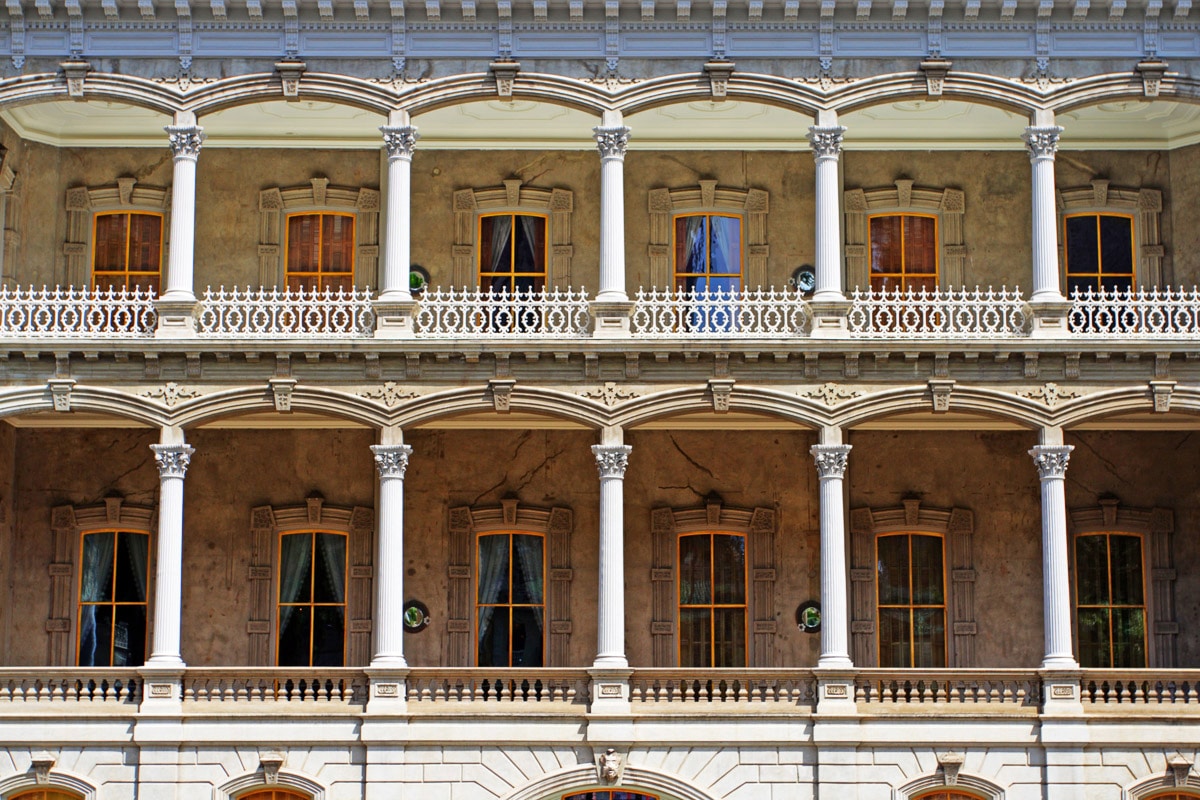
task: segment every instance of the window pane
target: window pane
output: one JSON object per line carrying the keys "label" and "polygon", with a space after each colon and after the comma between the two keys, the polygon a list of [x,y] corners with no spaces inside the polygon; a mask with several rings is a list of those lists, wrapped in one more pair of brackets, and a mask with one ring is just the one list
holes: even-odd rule
{"label": "window pane", "polygon": [[711,242],[709,274],[741,275],[741,218],[713,216],[709,221]]}
{"label": "window pane", "polygon": [[712,667],[710,634],[712,623],[712,610],[708,608],[682,608],[680,612],[680,667]]}
{"label": "window pane", "polygon": [[316,666],[343,666],[344,658],[344,614],[345,610],[343,606],[318,606],[313,608],[314,620],[311,665]]}
{"label": "window pane", "polygon": [[1107,604],[1109,595],[1108,587],[1107,540],[1105,535],[1088,535],[1076,537],[1077,601],[1080,605],[1098,605]]}
{"label": "window pane", "polygon": [[943,609],[922,608],[913,610],[914,666],[924,668],[944,667],[946,663],[945,642],[945,622]]}
{"label": "window pane", "polygon": [[512,545],[515,557],[512,566],[512,602],[519,604],[541,604],[543,600],[543,569],[542,536],[514,535]]}
{"label": "window pane", "polygon": [[911,666],[910,616],[911,612],[907,609],[881,608],[879,612],[879,667],[894,668]]}
{"label": "window pane", "polygon": [[712,667],[742,667],[746,665],[745,648],[746,637],[745,620],[746,616],[743,608],[718,608],[713,610],[714,640],[714,659]]}
{"label": "window pane", "polygon": [[1074,274],[1093,274],[1099,271],[1097,240],[1097,217],[1093,215],[1070,217],[1066,219],[1066,255],[1068,272]]}
{"label": "window pane", "polygon": [[128,269],[132,272],[159,272],[161,267],[161,245],[162,217],[149,214],[130,214],[130,237]]}
{"label": "window pane", "polygon": [[479,666],[509,666],[509,607],[479,607],[477,620],[478,642],[477,658]]}
{"label": "window pane", "polygon": [[1068,277],[1066,291],[1069,298],[1077,291],[1082,295],[1087,293],[1089,287],[1094,293],[1098,287],[1095,278],[1090,278]]}
{"label": "window pane", "polygon": [[1086,668],[1104,668],[1110,666],[1109,613],[1108,609],[1080,608],[1078,612],[1079,664]]}
{"label": "window pane", "polygon": [[1141,537],[1121,535],[1109,535],[1110,559],[1112,576],[1111,601],[1112,605],[1140,605],[1144,604],[1141,544]]}
{"label": "window pane", "polygon": [[545,218],[531,215],[516,215],[516,237],[517,246],[514,262],[514,273],[545,273],[545,232],[546,222]]}
{"label": "window pane", "polygon": [[703,274],[707,272],[707,263],[705,247],[708,236],[706,222],[707,218],[703,215],[679,216],[675,221],[675,269],[676,273]]}
{"label": "window pane", "polygon": [[81,600],[85,602],[112,602],[113,573],[115,535],[112,531],[88,534],[83,537],[83,559],[81,581]]}
{"label": "window pane", "polygon": [[354,234],[354,218],[349,215],[323,215],[323,227],[321,261],[321,272],[350,273],[353,268]]}
{"label": "window pane", "polygon": [[871,272],[900,273],[902,268],[902,217],[898,215],[869,217],[869,227],[871,251]]}
{"label": "window pane", "polygon": [[126,249],[128,214],[105,214],[96,216],[93,271],[110,271],[124,272],[126,267]]}
{"label": "window pane", "polygon": [[543,614],[541,608],[521,607],[513,607],[512,612],[512,656],[511,667],[540,667],[543,663]]}
{"label": "window pane", "polygon": [[705,604],[713,602],[712,595],[711,578],[712,574],[710,537],[707,534],[680,536],[680,603],[685,605],[694,604]]}
{"label": "window pane", "polygon": [[909,600],[909,588],[908,537],[901,535],[881,536],[877,538],[878,556],[878,589],[879,603],[884,605],[907,604]]}
{"label": "window pane", "polygon": [[315,535],[315,543],[316,547],[315,558],[316,563],[313,602],[320,603],[345,603],[346,547],[346,537],[339,534],[320,533]]}
{"label": "window pane", "polygon": [[319,236],[320,215],[316,214],[294,215],[288,217],[287,242],[287,271],[292,272],[318,272],[320,251]]}
{"label": "window pane", "polygon": [[277,649],[277,661],[280,666],[310,666],[310,643],[312,606],[281,606],[279,610],[279,639]]}
{"label": "window pane", "polygon": [[915,535],[911,537],[912,547],[912,588],[914,604],[935,604],[940,605],[944,603],[944,579],[942,541],[939,537]]}
{"label": "window pane", "polygon": [[1105,274],[1131,274],[1133,270],[1133,220],[1128,217],[1105,215],[1099,217],[1100,227],[1101,271]]}
{"label": "window pane", "polygon": [[116,601],[121,602],[145,603],[147,598],[146,585],[149,536],[145,534],[123,532],[118,535],[118,548],[116,558]]}
{"label": "window pane", "polygon": [[284,535],[281,539],[280,596],[280,603],[307,603],[312,601],[311,559],[312,555],[312,533]]}
{"label": "window pane", "polygon": [[146,605],[119,605],[115,607],[115,622],[113,636],[113,666],[139,666],[143,665],[146,646]]}
{"label": "window pane", "polygon": [[1146,666],[1145,637],[1145,614],[1142,608],[1113,608],[1112,613],[1112,643],[1113,649],[1112,666],[1123,668],[1141,668]]}
{"label": "window pane", "polygon": [[932,274],[937,272],[937,244],[936,221],[933,217],[907,216],[902,218],[904,223],[904,250],[905,270],[906,274],[923,273]]}
{"label": "window pane", "polygon": [[480,217],[480,273],[512,273],[512,227],[513,217],[509,215]]}
{"label": "window pane", "polygon": [[477,603],[482,604],[509,604],[509,559],[508,554],[509,538],[507,534],[480,536],[478,540],[478,559]]}
{"label": "window pane", "polygon": [[88,605],[81,606],[78,662],[80,666],[111,666],[113,610],[112,605]]}
{"label": "window pane", "polygon": [[713,604],[744,604],[746,600],[745,581],[746,576],[745,561],[745,537],[733,535],[714,535],[712,539],[713,551],[712,561],[714,570]]}

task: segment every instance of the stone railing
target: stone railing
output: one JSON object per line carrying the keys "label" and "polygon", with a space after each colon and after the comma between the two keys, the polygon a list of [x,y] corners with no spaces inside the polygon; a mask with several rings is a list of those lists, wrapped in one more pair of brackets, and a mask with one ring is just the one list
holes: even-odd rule
{"label": "stone railing", "polygon": [[439,288],[423,292],[414,321],[415,336],[429,338],[474,337],[483,334],[525,337],[583,337],[589,334],[591,323],[586,290],[543,289],[536,291],[519,290],[513,294],[474,289]]}
{"label": "stone railing", "polygon": [[68,287],[42,288],[0,288],[0,337],[116,338],[153,337],[157,321],[153,291],[138,288],[102,289]]}
{"label": "stone railing", "polygon": [[252,288],[226,290],[223,286],[216,290],[208,288],[200,300],[197,315],[197,329],[201,334],[225,337],[369,337],[373,335],[375,320],[370,290],[343,290],[318,292],[304,289]]}
{"label": "stone railing", "polygon": [[719,669],[700,671],[693,669],[636,669],[630,681],[630,700],[634,710],[674,710],[683,712],[701,709],[728,711],[731,707],[750,706],[763,710],[796,711],[809,711],[816,700],[816,681],[811,670],[801,670],[746,669]]}
{"label": "stone railing", "polygon": [[811,315],[802,295],[792,290],[778,290],[768,289],[705,292],[641,289],[636,292],[630,328],[634,336],[659,337],[682,336],[691,338],[710,337],[807,336],[811,325]]}
{"label": "stone railing", "polygon": [[517,713],[517,707],[524,711],[579,710],[586,707],[589,700],[589,674],[583,669],[539,668],[535,669],[501,668],[415,668],[409,671],[406,686],[409,711],[419,712],[423,709],[433,711],[466,705],[492,707],[502,713]]}
{"label": "stone railing", "polygon": [[135,712],[142,695],[142,679],[134,668],[0,668],[0,713],[18,707],[25,707],[29,704],[47,704],[61,708],[91,706],[103,706],[110,709],[119,706],[127,706]]}
{"label": "stone railing", "polygon": [[208,704],[277,704],[291,706],[365,706],[368,694],[368,681],[362,669],[342,668],[278,668],[204,668],[187,670],[182,686],[182,698],[185,703]]}
{"label": "stone railing", "polygon": [[1071,307],[1068,317],[1068,328],[1073,335],[1135,337],[1179,337],[1194,338],[1200,335],[1200,290],[1167,287],[1150,289],[1102,290],[1095,291],[1090,287],[1084,292],[1074,291],[1070,297]]}
{"label": "stone railing", "polygon": [[1086,670],[1080,680],[1081,699],[1085,706],[1101,710],[1105,707],[1119,707],[1122,711],[1134,706],[1152,708],[1163,706],[1181,707],[1186,705],[1193,711],[1200,711],[1200,670]]}
{"label": "stone railing", "polygon": [[928,291],[895,291],[855,290],[851,295],[851,304],[847,322],[850,335],[857,338],[946,338],[951,339],[974,338],[1006,338],[1021,337],[1028,334],[1026,305],[1018,289],[982,289],[977,287]]}
{"label": "stone railing", "polygon": [[854,674],[855,700],[862,709],[881,708],[945,706],[969,706],[977,709],[985,706],[997,710],[1024,708],[1036,711],[1041,702],[1041,677],[1036,671],[999,669],[977,670],[931,669],[926,670],[896,669],[860,669]]}

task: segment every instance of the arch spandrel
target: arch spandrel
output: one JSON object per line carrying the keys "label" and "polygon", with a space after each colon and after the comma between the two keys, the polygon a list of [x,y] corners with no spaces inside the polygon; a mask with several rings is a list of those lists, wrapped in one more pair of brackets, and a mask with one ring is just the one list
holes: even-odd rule
{"label": "arch spandrel", "polygon": [[598,429],[612,423],[602,405],[587,398],[561,391],[534,386],[516,384],[511,387],[480,385],[433,393],[412,399],[397,408],[388,418],[388,424],[404,428],[434,423],[466,414],[522,412],[573,423],[587,428]]}
{"label": "arch spandrel", "polygon": [[[931,386],[922,385],[893,388],[855,398],[837,407],[832,415],[831,424],[849,428],[869,422],[880,422],[892,417],[924,409],[935,415],[934,396]],[[1048,424],[1048,415],[1035,401],[1001,391],[955,385],[950,390],[948,410],[1003,420],[1033,430]]]}

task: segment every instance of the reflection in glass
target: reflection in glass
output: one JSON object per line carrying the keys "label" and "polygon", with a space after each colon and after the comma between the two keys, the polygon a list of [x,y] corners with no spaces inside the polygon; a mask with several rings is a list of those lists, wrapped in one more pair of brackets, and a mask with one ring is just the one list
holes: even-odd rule
{"label": "reflection in glass", "polygon": [[333,532],[296,532],[280,536],[280,561],[277,652],[276,659],[279,666],[343,666],[345,657],[346,551],[347,535]]}
{"label": "reflection in glass", "polygon": [[542,666],[544,661],[544,566],[543,537],[538,535],[506,532],[480,535],[477,541],[476,633],[477,637],[477,662],[479,666]]}
{"label": "reflection in glass", "polygon": [[1146,614],[1144,594],[1142,539],[1137,535],[1100,533],[1077,536],[1075,540],[1076,594],[1076,624],[1081,667],[1108,667],[1137,668],[1147,666],[1146,635]]}
{"label": "reflection in glass", "polygon": [[82,542],[77,660],[80,666],[139,666],[143,664],[146,651],[147,589],[149,534],[125,531],[101,531],[83,535]]}
{"label": "reflection in glass", "polygon": [[876,541],[879,663],[880,667],[944,667],[947,662],[945,618],[945,571],[942,538],[933,534],[881,534]]}
{"label": "reflection in glass", "polygon": [[745,537],[739,534],[705,533],[680,535],[679,540],[679,638],[680,666],[695,667],[738,667],[746,665],[746,564]]}

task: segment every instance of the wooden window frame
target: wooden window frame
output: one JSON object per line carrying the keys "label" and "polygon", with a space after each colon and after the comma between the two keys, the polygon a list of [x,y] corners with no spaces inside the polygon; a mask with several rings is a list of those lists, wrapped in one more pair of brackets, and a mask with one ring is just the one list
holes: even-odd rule
{"label": "wooden window frame", "polygon": [[[1109,612],[1109,629],[1110,637],[1108,657],[1109,664],[1089,667],[1099,669],[1135,669],[1140,667],[1114,667],[1111,663],[1113,659],[1112,634],[1112,612],[1116,609],[1141,609],[1143,617],[1143,639],[1142,644],[1146,662],[1140,668],[1148,667],[1150,662],[1150,626],[1148,558],[1146,537],[1141,534],[1118,530],[1078,533],[1072,536],[1072,546],[1070,555],[1072,580],[1071,592],[1073,603],[1074,616],[1073,623],[1074,645],[1077,656],[1082,654],[1079,638],[1079,614],[1082,608],[1105,610]],[[1108,582],[1109,596],[1111,601],[1112,566],[1111,537],[1116,536],[1136,539],[1140,548],[1142,604],[1138,606],[1109,604],[1080,606],[1078,599],[1079,591],[1079,574],[1077,560],[1077,551],[1079,540],[1085,537],[1106,537],[1106,577]]]}
{"label": "wooden window frame", "polygon": [[1097,179],[1090,182],[1090,186],[1062,189],[1057,192],[1057,206],[1060,218],[1058,230],[1062,286],[1066,286],[1066,261],[1065,218],[1070,215],[1103,214],[1129,216],[1133,218],[1134,272],[1132,287],[1146,286],[1153,287],[1161,286],[1164,279],[1163,266],[1165,251],[1161,237],[1161,219],[1163,208],[1162,192],[1155,189],[1112,186],[1109,181]]}
{"label": "wooden window frame", "polygon": [[[142,606],[145,612],[146,626],[141,664],[123,665],[136,667],[143,666],[150,654],[152,629],[150,625],[150,599],[154,573],[150,570],[154,562],[154,534],[148,530],[140,530],[122,526],[100,525],[101,526],[79,529],[78,556],[78,567],[75,583],[76,613],[75,624],[75,660],[78,665],[81,646],[82,628],[82,618],[85,606],[100,606],[112,608],[113,618],[113,630],[110,639],[110,652],[115,646],[116,606]],[[112,600],[105,602],[84,601],[83,594],[84,560],[83,556],[87,536],[112,532],[114,539],[113,562],[113,585]],[[145,583],[145,600],[141,602],[123,602],[116,600],[116,559],[119,537],[122,533],[145,536],[147,551]]]}
{"label": "wooden window frame", "polygon": [[[1137,250],[1135,234],[1136,222],[1134,214],[1103,211],[1080,211],[1061,214],[1062,236],[1062,259],[1064,275],[1064,293],[1070,294],[1069,283],[1072,278],[1091,278],[1095,284],[1092,290],[1099,291],[1101,287],[1100,282],[1103,277],[1123,277],[1128,276],[1130,288],[1136,288],[1137,265]],[[1066,229],[1070,219],[1094,217],[1096,221],[1096,235],[1098,271],[1094,273],[1071,273],[1068,253]],[[1130,255],[1131,273],[1104,273],[1102,261],[1102,243],[1100,222],[1103,217],[1125,219],[1129,221],[1130,229]]]}
{"label": "wooden window frame", "polygon": [[935,797],[940,793],[959,793],[969,800],[1005,800],[1005,790],[998,785],[978,776],[961,770],[964,753],[951,751],[938,755],[938,768],[933,772],[921,776],[898,788],[895,793],[895,797],[907,800],[925,800],[931,796]]}
{"label": "wooden window frame", "polygon": [[[486,606],[507,609],[509,617],[508,665],[491,665],[512,667],[512,627],[511,623],[513,610],[517,608],[541,608],[543,612],[542,647],[542,666],[546,666],[549,640],[549,626],[546,622],[548,577],[547,536],[544,531],[534,531],[517,528],[481,531],[475,534],[475,568],[473,572],[473,602],[474,612],[472,618],[474,639],[476,643],[474,666],[478,667],[479,617],[479,609]],[[513,551],[512,540],[514,536],[534,536],[540,540],[542,552],[542,602],[538,604],[519,604],[511,602],[512,592]],[[509,537],[508,582],[510,603],[479,604],[479,580],[482,570],[479,560],[479,541],[487,536],[505,536]]]}
{"label": "wooden window frame", "polygon": [[[275,580],[275,637],[274,644],[276,667],[278,663],[283,607],[308,608],[310,612],[309,638],[308,655],[311,663],[316,608],[321,607],[339,607],[343,609],[343,629],[342,666],[348,666],[349,644],[349,620],[348,596],[350,573],[350,531],[318,527],[302,527],[290,529],[278,529],[277,534],[278,548],[276,557],[277,573]],[[310,563],[313,592],[316,585],[316,538],[317,534],[338,535],[344,537],[345,555],[344,595],[342,603],[319,603],[312,601],[305,603],[283,603],[280,594],[282,590],[282,557],[283,541],[286,536],[307,534],[313,537],[311,544],[313,553]],[[292,666],[313,667],[312,663]]]}
{"label": "wooden window frame", "polygon": [[[541,278],[543,288],[551,288],[549,281],[551,254],[550,241],[551,217],[549,213],[519,210],[499,210],[480,212],[476,219],[477,230],[476,235],[477,247],[475,284],[482,291],[490,291],[490,287],[484,286],[485,274],[491,278],[508,277],[509,296],[516,296],[515,283],[517,277]],[[509,216],[513,221],[513,246],[511,250],[509,268],[507,272],[484,272],[482,261],[483,250],[482,228],[484,218]],[[543,262],[541,272],[519,273],[515,272],[516,247],[515,249],[516,218],[528,216],[544,220],[543,243]]]}
{"label": "wooden window frame", "polygon": [[650,285],[660,289],[675,286],[674,239],[674,221],[677,216],[699,214],[740,216],[742,220],[742,289],[768,285],[767,264],[769,253],[767,221],[769,209],[769,192],[755,188],[742,189],[720,186],[717,180],[701,180],[695,187],[655,188],[648,194]]}
{"label": "wooden window frame", "polygon": [[162,236],[160,252],[160,295],[165,277],[164,265],[169,261],[170,205],[170,192],[168,188],[139,184],[135,177],[120,177],[114,185],[76,186],[67,190],[65,204],[67,215],[67,232],[63,249],[66,259],[66,279],[73,286],[94,286],[93,270],[96,215],[106,213],[143,213],[160,215],[162,219]]}
{"label": "wooden window frame", "polygon": [[661,800],[661,796],[656,794],[633,790],[605,788],[599,788],[590,790],[574,791],[562,795],[560,800],[580,800],[590,795],[603,794],[608,795],[608,799],[612,800],[612,793],[618,793],[635,796],[641,800]]}
{"label": "wooden window frame", "polygon": [[869,217],[897,214],[931,216],[937,219],[937,239],[938,288],[957,288],[965,285],[964,269],[967,249],[963,238],[965,206],[965,194],[961,189],[917,187],[911,179],[897,179],[893,186],[849,189],[843,195],[845,219],[845,240],[844,253],[848,287],[866,291],[870,286],[870,252]]}
{"label": "wooden window frame", "polygon": [[[676,603],[676,630],[682,630],[682,615],[685,608],[693,609],[698,608],[714,611],[719,608],[740,608],[743,612],[743,627],[744,635],[743,650],[747,662],[750,660],[750,649],[751,627],[749,619],[750,606],[749,597],[751,587],[748,555],[749,533],[744,531],[715,530],[688,531],[679,533],[676,538],[676,564],[682,564],[682,542],[685,537],[707,536],[709,540],[710,564],[710,586],[715,589],[716,581],[712,573],[715,568],[715,559],[713,555],[712,540],[714,536],[735,536],[743,539],[743,551],[745,558],[743,565],[743,583],[744,595],[742,604],[720,604],[714,603],[685,605],[682,601],[683,582],[681,569],[677,570],[678,574],[675,591]],[[716,663],[715,613],[710,621],[710,668]],[[682,664],[683,647],[682,636],[677,636],[677,663]],[[741,667],[748,667],[747,663]]]}
{"label": "wooden window frame", "polygon": [[311,800],[311,795],[291,788],[255,788],[237,796],[236,800]]}
{"label": "wooden window frame", "polygon": [[75,775],[61,771],[51,766],[44,776],[34,775],[32,770],[16,774],[0,781],[0,797],[9,800],[17,800],[35,791],[55,791],[64,793],[78,800],[97,800],[98,788],[86,780]]}
{"label": "wooden window frame", "polygon": [[[745,218],[744,214],[727,212],[695,211],[673,214],[671,222],[671,242],[673,278],[671,284],[674,291],[686,291],[681,284],[687,278],[702,275],[706,277],[738,278],[739,289],[746,289],[746,267]],[[739,273],[713,273],[708,270],[711,265],[711,249],[707,244],[705,249],[706,269],[705,273],[689,273],[680,271],[677,259],[677,226],[680,219],[700,216],[707,220],[716,217],[738,220],[740,247],[738,257]]]}
{"label": "wooden window frame", "polygon": [[[906,609],[909,613],[909,633],[910,667],[889,667],[893,669],[926,669],[948,667],[950,659],[950,631],[947,587],[949,575],[945,533],[914,529],[882,532],[875,534],[875,563],[880,564],[879,543],[883,538],[904,536],[908,538],[908,574],[909,596],[911,601],[913,578],[912,537],[917,536],[936,538],[941,546],[942,582],[942,592],[943,602],[937,605],[912,603],[884,605],[880,600],[878,577],[875,582],[876,590],[876,620],[880,618],[882,609],[887,608]],[[914,617],[916,609],[940,608],[943,614],[943,649],[947,663],[938,665],[915,666],[915,652]],[[881,626],[876,624],[876,653],[882,652],[882,644],[880,640],[882,633]]]}
{"label": "wooden window frame", "polygon": [[290,249],[290,220],[295,217],[316,216],[318,220],[318,259],[323,250],[324,232],[324,221],[326,217],[342,217],[353,221],[356,237],[357,221],[355,214],[342,211],[313,210],[309,211],[292,211],[283,215],[284,238],[283,256],[284,270],[284,286],[288,286],[293,277],[301,279],[315,279],[317,283],[317,293],[323,293],[326,289],[324,283],[327,277],[341,278],[349,274],[351,287],[355,286],[357,262],[356,253],[352,251],[350,268],[349,272],[329,272],[323,269],[323,264],[318,263],[316,271],[292,271],[288,269]]}
{"label": "wooden window frame", "polygon": [[[901,292],[905,292],[909,289],[908,282],[910,277],[915,280],[933,278],[936,287],[941,287],[941,255],[939,218],[937,214],[910,212],[882,212],[867,214],[868,284],[874,276],[889,276],[899,279]],[[900,243],[901,263],[900,272],[877,273],[873,270],[870,262],[871,236],[871,224],[875,219],[899,218],[901,222],[901,239]],[[934,271],[930,273],[909,273],[906,267],[907,255],[903,234],[905,220],[912,218],[931,219],[934,225]]]}
{"label": "wooden window frame", "polygon": [[[153,276],[160,289],[155,292],[160,295],[164,276],[163,265],[163,258],[165,251],[166,229],[166,216],[164,212],[117,209],[113,210],[98,211],[92,214],[91,261],[91,287],[98,287],[97,275],[116,276],[123,276],[127,288],[132,289],[129,285],[134,276]],[[135,215],[153,217],[159,220],[159,251],[158,269],[152,272],[146,271],[133,272],[129,269],[130,255],[129,251],[132,235],[132,219]],[[124,261],[125,269],[121,271],[104,270],[100,271],[96,269],[96,249],[98,242],[97,230],[101,216],[125,216],[129,218],[126,228]]]}
{"label": "wooden window frame", "polygon": [[454,191],[453,198],[455,236],[451,251],[453,272],[450,276],[430,275],[435,285],[449,276],[453,286],[472,289],[479,286],[478,253],[480,215],[496,213],[535,214],[548,216],[545,285],[547,289],[571,287],[574,246],[572,241],[573,191],[557,187],[546,189],[526,185],[519,179],[504,180],[502,185],[483,188],[471,188]]}
{"label": "wooden window frame", "polygon": [[82,797],[76,793],[65,789],[54,787],[40,787],[35,789],[26,789],[7,796],[6,800],[46,800],[51,794],[64,796],[70,800],[82,800]]}

